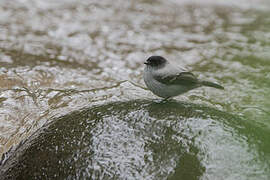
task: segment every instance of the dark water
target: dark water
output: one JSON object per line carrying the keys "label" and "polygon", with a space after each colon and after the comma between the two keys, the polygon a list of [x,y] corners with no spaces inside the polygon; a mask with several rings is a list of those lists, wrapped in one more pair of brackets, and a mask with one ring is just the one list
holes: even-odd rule
{"label": "dark water", "polygon": [[[82,1],[66,0],[60,1],[2,0],[0,4],[0,155],[11,147],[23,141],[18,148],[5,156],[1,173],[17,175],[13,168],[21,167],[18,176],[25,177],[30,174],[45,178],[45,170],[51,178],[56,170],[63,173],[62,177],[78,178],[90,176],[94,179],[100,178],[131,179],[210,179],[269,179],[270,173],[269,137],[270,133],[270,85],[269,81],[270,75],[270,20],[269,11],[270,5],[268,1],[198,1],[122,1]],[[161,55],[193,71],[199,78],[218,82],[225,87],[225,92],[207,88],[200,88],[178,97],[173,101],[161,105],[152,93],[143,88],[144,84],[142,79],[143,61],[151,55]],[[41,135],[39,131],[27,141],[24,140],[45,124]],[[3,171],[10,168],[10,173]],[[54,136],[56,140],[50,141]]]}

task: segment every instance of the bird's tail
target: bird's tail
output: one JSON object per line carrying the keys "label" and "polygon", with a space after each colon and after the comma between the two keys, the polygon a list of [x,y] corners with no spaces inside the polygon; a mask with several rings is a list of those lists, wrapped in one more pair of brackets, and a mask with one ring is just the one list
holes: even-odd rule
{"label": "bird's tail", "polygon": [[224,89],[224,87],[216,83],[211,82],[207,81],[201,81],[201,84],[204,86],[213,87],[219,89]]}

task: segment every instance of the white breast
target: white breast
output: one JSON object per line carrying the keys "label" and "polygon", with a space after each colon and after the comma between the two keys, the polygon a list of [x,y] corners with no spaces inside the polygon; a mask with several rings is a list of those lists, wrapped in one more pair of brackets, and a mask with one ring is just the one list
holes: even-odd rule
{"label": "white breast", "polygon": [[156,95],[161,97],[166,98],[176,96],[183,93],[187,92],[188,90],[186,87],[178,85],[168,85],[161,83],[153,78],[153,69],[150,67],[145,67],[144,72],[144,80],[146,85],[149,89],[151,91]]}

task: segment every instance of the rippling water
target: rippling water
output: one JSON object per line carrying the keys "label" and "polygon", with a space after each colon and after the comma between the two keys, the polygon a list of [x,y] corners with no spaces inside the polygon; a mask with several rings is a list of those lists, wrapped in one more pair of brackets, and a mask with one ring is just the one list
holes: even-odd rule
{"label": "rippling water", "polygon": [[[95,125],[97,133],[107,129],[111,133],[108,140],[105,135],[92,133],[91,136],[98,139],[92,146],[99,146],[110,149],[110,153],[106,159],[102,149],[93,147],[95,153],[101,153],[101,159],[94,159],[98,163],[104,163],[98,174],[105,171],[104,177],[112,177],[113,172],[118,173],[116,177],[125,178],[132,175],[123,173],[122,166],[130,166],[130,173],[138,173],[132,177],[165,178],[169,177],[176,179],[193,166],[197,167],[189,177],[208,179],[257,179],[270,179],[270,146],[269,142],[270,132],[269,112],[270,86],[270,18],[269,14],[270,4],[266,1],[217,1],[153,1],[143,0],[129,2],[121,0],[113,1],[84,1],[66,0],[62,1],[22,0],[11,1],[5,0],[0,2],[0,153],[4,153],[12,146],[27,138],[43,125],[55,120],[74,111],[98,105],[100,112],[107,115]],[[219,82],[226,88],[224,92],[208,88],[200,88],[178,97],[174,98],[177,102],[191,103],[191,107],[202,105],[209,108],[200,110],[210,117],[183,114],[174,109],[180,104],[168,104],[172,112],[167,109],[162,115],[160,108],[149,108],[148,103],[157,101],[157,97],[144,88],[142,77],[143,61],[152,54],[161,55],[190,69],[200,78]],[[150,131],[153,118],[163,123],[160,128],[171,127],[170,133],[154,129]],[[140,124],[135,123],[135,127],[126,124],[125,118],[142,120],[142,116],[148,120],[143,122],[144,126],[137,128]],[[136,158],[152,157],[148,154],[154,154],[153,159],[145,160],[150,162],[145,170],[135,171],[139,167],[145,167]],[[133,107],[111,104],[116,114],[110,113],[107,104],[114,102],[130,102]],[[118,156],[125,150],[119,147],[112,150],[110,142],[117,145],[117,141],[126,144],[127,155]],[[155,141],[153,149],[146,147],[147,141],[155,136],[166,140]],[[134,160],[119,160],[119,158],[128,158],[133,151],[136,156]],[[78,121],[87,122],[83,116],[77,115]],[[135,100],[146,100],[140,105],[136,106]],[[222,117],[227,114],[236,120],[231,123],[228,117]],[[173,149],[162,152],[157,149],[161,146],[163,151],[168,147]],[[175,126],[167,125],[172,118]],[[190,167],[182,162],[191,162]],[[150,174],[157,170],[156,176]],[[92,130],[87,128],[79,132]],[[184,135],[184,140],[177,140]],[[210,113],[211,108],[216,110]],[[133,135],[140,132],[142,135]],[[149,127],[144,125],[150,123]]]}

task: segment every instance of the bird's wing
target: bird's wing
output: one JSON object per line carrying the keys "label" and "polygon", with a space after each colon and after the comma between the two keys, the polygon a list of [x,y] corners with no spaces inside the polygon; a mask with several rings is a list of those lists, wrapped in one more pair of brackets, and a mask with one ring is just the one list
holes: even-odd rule
{"label": "bird's wing", "polygon": [[155,79],[160,82],[164,84],[171,85],[183,85],[192,86],[198,84],[198,80],[194,74],[190,72],[181,72],[175,75],[162,76],[157,74],[154,75],[154,79]]}

